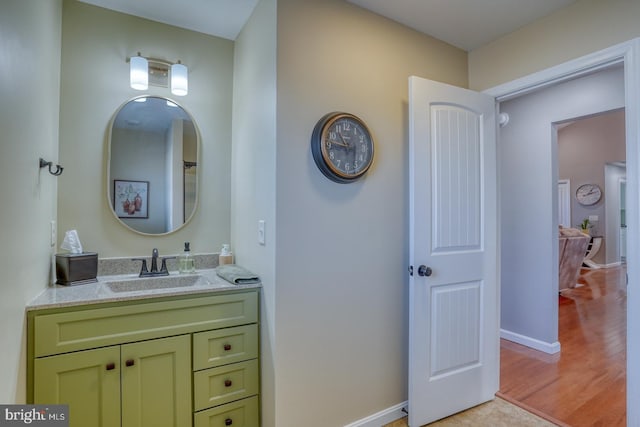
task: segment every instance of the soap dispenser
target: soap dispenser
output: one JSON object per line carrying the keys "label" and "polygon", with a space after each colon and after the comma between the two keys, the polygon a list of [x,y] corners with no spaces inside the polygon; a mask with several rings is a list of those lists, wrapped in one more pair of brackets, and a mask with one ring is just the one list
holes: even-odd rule
{"label": "soap dispenser", "polygon": [[179,268],[179,273],[182,274],[195,273],[195,260],[190,252],[190,243],[185,241],[184,248],[184,252],[180,255],[178,260]]}
{"label": "soap dispenser", "polygon": [[233,255],[230,251],[230,249],[229,244],[223,244],[221,250],[219,254],[219,265],[232,264],[233,264]]}

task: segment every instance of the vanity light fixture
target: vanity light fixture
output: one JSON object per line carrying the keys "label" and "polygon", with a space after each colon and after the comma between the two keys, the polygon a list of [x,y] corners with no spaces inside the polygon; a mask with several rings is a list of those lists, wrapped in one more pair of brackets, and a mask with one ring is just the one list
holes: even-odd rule
{"label": "vanity light fixture", "polygon": [[138,52],[138,55],[130,58],[130,85],[132,89],[139,90],[148,90],[148,63],[147,59],[143,57]]}
{"label": "vanity light fixture", "polygon": [[138,52],[137,56],[133,56],[129,59],[130,65],[130,87],[137,90],[147,90],[149,85],[164,87],[170,87],[172,94],[179,96],[185,96],[188,92],[188,70],[186,66],[179,61],[174,63],[159,59],[151,58],[145,58]]}
{"label": "vanity light fixture", "polygon": [[187,95],[188,91],[188,71],[186,66],[179,61],[171,66],[171,93],[177,96],[183,96]]}

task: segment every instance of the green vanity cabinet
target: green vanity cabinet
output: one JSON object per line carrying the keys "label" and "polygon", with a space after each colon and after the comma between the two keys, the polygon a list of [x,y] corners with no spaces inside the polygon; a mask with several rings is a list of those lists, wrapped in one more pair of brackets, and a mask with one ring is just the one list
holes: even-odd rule
{"label": "green vanity cabinet", "polygon": [[42,404],[70,404],[70,426],[139,427],[166,427],[208,426],[259,427],[259,356],[258,289],[245,291],[171,297],[28,311],[28,402]]}
{"label": "green vanity cabinet", "polygon": [[46,357],[36,359],[34,366],[34,402],[39,403],[65,403],[70,405],[70,426],[178,426],[189,425],[191,421],[191,347],[189,334],[173,337]]}

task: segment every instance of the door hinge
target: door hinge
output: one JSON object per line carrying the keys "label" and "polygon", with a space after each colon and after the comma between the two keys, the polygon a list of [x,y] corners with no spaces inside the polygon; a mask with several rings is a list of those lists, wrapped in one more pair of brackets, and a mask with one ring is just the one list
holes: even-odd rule
{"label": "door hinge", "polygon": [[413,276],[413,267],[411,264],[408,268],[409,274],[411,276]]}

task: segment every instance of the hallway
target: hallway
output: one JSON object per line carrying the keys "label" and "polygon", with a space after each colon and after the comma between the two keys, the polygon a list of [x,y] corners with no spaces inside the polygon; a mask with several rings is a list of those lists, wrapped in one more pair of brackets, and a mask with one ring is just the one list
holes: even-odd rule
{"label": "hallway", "polygon": [[582,269],[577,288],[564,290],[559,297],[559,339],[562,351],[553,356],[501,339],[501,381],[499,395],[512,402],[517,402],[524,407],[561,425],[580,427],[596,426],[621,427],[626,425],[626,267],[616,267],[606,269],[594,270]]}

